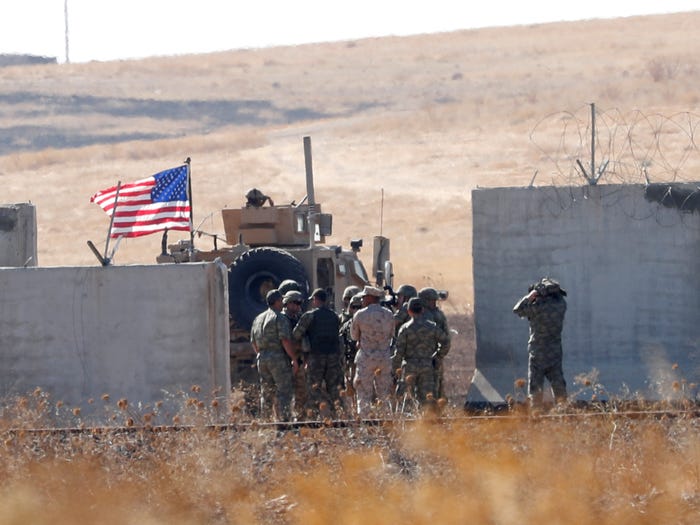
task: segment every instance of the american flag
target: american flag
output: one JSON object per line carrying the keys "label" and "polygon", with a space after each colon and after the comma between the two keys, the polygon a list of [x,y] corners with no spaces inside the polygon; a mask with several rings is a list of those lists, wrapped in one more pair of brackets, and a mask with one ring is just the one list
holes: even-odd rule
{"label": "american flag", "polygon": [[188,174],[187,164],[160,172],[150,177],[120,186],[115,212],[115,197],[117,192],[117,186],[100,191],[91,197],[90,201],[96,203],[110,216],[115,213],[111,232],[111,238],[124,237],[136,237],[164,230],[190,230],[191,207],[187,196]]}

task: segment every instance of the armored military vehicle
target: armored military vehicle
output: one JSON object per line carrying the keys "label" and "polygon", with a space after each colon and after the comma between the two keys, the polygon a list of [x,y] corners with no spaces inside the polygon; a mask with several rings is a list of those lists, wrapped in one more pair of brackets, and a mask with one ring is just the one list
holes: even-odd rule
{"label": "armored military vehicle", "polygon": [[[384,286],[392,286],[392,267],[390,262],[389,239],[379,236],[374,238],[371,278],[358,255],[363,243],[361,239],[352,241],[349,249],[336,245],[326,244],[326,238],[332,235],[332,215],[323,212],[320,204],[315,202],[310,137],[304,137],[304,149],[306,169],[306,196],[298,203],[276,205],[258,189],[247,192],[245,204],[237,209],[228,208],[221,210],[227,246],[219,247],[219,240],[215,235],[213,250],[194,249],[188,239],[167,246],[167,233],[163,235],[162,252],[156,259],[160,263],[220,260],[229,267],[229,310],[231,325],[231,358],[246,361],[251,357],[249,333],[254,317],[267,308],[265,297],[268,291],[276,288],[284,281],[290,279],[297,282],[305,296],[316,287],[327,291],[330,305],[338,312],[342,311],[342,290],[351,285],[362,287],[369,284]],[[232,375],[240,364],[232,362]]]}

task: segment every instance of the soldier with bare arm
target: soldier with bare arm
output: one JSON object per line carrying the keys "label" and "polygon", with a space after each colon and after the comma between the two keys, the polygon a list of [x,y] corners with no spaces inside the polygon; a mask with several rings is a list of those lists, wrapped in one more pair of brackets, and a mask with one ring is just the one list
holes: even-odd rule
{"label": "soldier with bare arm", "polygon": [[528,358],[528,395],[532,407],[538,408],[542,407],[544,382],[545,378],[550,381],[556,403],[564,403],[567,398],[566,384],[563,373],[562,362],[563,354],[561,337],[567,305],[564,298],[567,294],[560,286],[558,282],[544,277],[541,281],[529,287],[529,293],[518,301],[512,311],[521,318],[527,318],[529,322]]}

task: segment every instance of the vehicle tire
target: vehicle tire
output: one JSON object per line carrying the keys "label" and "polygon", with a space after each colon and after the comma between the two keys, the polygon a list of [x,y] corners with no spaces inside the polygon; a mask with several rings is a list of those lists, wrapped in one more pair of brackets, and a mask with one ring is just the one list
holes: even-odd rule
{"label": "vehicle tire", "polygon": [[231,264],[228,277],[229,285],[229,310],[236,327],[245,330],[250,330],[253,321],[256,316],[267,308],[266,299],[267,292],[276,288],[284,279],[292,279],[299,283],[304,294],[308,294],[308,278],[303,265],[286,251],[274,248],[254,248],[242,254]]}

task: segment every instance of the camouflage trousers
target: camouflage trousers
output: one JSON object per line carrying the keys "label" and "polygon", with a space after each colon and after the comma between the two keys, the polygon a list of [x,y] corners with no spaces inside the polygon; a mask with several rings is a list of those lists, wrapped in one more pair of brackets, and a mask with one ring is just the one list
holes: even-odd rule
{"label": "camouflage trousers", "polygon": [[291,421],[291,404],[293,393],[293,370],[289,358],[280,350],[262,350],[257,356],[257,366],[260,377],[262,401],[262,417],[270,419],[272,416],[274,406],[278,421]]}
{"label": "camouflage trousers", "polygon": [[433,361],[430,357],[429,359],[419,359],[407,361],[404,365],[403,370],[403,374],[406,394],[412,397],[422,406],[428,402],[433,403],[436,397],[436,383],[435,385],[436,371],[433,365]]}
{"label": "camouflage trousers", "polygon": [[435,358],[433,361],[434,385],[434,394],[437,399],[446,398],[444,387],[444,366],[443,364],[444,358]]}
{"label": "camouflage trousers", "polygon": [[306,372],[304,365],[300,363],[297,373],[293,377],[294,405],[294,410],[297,420],[302,420],[307,418],[308,402],[308,396]]}
{"label": "camouflage trousers", "polygon": [[356,395],[358,416],[364,417],[369,414],[374,396],[382,404],[382,413],[391,414],[391,392],[393,384],[392,373],[392,363],[389,349],[383,350],[370,350],[360,349],[357,353],[355,361],[356,369],[353,383]]}
{"label": "camouflage trousers", "polygon": [[540,356],[531,352],[529,356],[528,379],[528,396],[533,406],[541,406],[543,401],[543,396],[544,382],[545,378],[550,382],[556,403],[567,401],[566,383],[563,374],[561,353],[553,352]]}
{"label": "camouflage trousers", "polygon": [[314,411],[322,417],[327,417],[335,413],[337,409],[341,409],[341,402],[340,393],[343,387],[344,377],[340,354],[340,352],[328,354],[309,354],[307,358],[307,385],[310,401]]}

